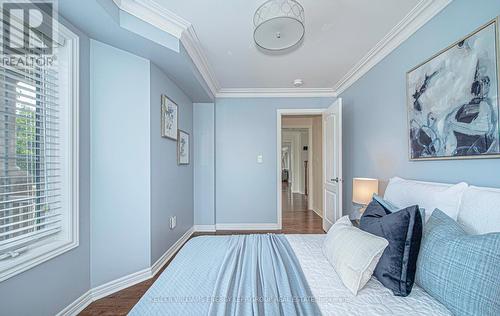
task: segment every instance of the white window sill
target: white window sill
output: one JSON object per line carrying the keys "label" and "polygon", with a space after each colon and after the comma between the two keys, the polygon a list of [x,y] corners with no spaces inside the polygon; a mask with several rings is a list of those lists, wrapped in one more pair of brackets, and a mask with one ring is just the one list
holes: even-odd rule
{"label": "white window sill", "polygon": [[0,261],[0,282],[5,280],[25,271],[77,247],[79,244],[78,239],[74,241],[62,240],[54,240],[48,244],[46,240],[43,245],[38,245],[34,244],[33,248],[19,255],[18,257],[7,259]]}

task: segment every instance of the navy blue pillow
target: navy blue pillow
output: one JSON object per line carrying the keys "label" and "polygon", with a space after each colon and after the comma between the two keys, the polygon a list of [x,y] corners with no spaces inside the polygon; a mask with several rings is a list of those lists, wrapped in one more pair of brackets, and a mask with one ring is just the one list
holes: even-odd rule
{"label": "navy blue pillow", "polygon": [[422,235],[422,219],[417,205],[408,207],[398,211],[392,212],[374,199],[368,206],[360,220],[360,229],[384,238],[390,243],[384,251],[380,260],[374,272],[374,276],[387,288],[393,291],[394,295],[404,297],[409,295],[412,289],[414,282],[416,270],[416,266]]}

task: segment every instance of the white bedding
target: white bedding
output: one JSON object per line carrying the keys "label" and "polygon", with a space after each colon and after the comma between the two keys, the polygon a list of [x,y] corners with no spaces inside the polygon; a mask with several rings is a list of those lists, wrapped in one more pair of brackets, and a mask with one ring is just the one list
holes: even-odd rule
{"label": "white bedding", "polygon": [[396,297],[377,280],[373,277],[362,290],[355,296],[345,287],[322,252],[322,244],[326,235],[285,235],[299,260],[313,294],[317,300],[323,315],[399,315],[412,316],[443,315],[452,315],[445,307],[416,285],[408,297]]}

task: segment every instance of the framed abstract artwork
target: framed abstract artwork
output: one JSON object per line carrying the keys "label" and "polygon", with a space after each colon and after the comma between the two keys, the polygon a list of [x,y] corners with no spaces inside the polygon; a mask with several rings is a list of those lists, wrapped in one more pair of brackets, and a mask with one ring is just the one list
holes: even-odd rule
{"label": "framed abstract artwork", "polygon": [[161,137],[169,138],[173,140],[177,140],[178,132],[178,108],[177,104],[164,95],[162,95],[161,98]]}
{"label": "framed abstract artwork", "polygon": [[179,130],[178,135],[177,145],[178,149],[177,151],[178,153],[177,158],[178,156],[178,164],[181,165],[188,165],[190,162],[190,135],[186,132]]}
{"label": "framed abstract artwork", "polygon": [[451,159],[500,158],[499,95],[499,69],[500,63],[498,19],[495,19],[409,71],[407,75],[407,98],[409,141],[409,160]]}

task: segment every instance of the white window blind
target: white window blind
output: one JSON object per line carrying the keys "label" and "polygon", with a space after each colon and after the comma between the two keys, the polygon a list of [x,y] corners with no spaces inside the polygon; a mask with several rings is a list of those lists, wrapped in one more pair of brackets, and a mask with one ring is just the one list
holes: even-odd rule
{"label": "white window blind", "polygon": [[[55,237],[63,229],[62,212],[61,175],[63,171],[61,167],[61,127],[59,88],[59,67],[57,58],[49,65],[2,64],[0,68],[0,261],[14,258],[28,251],[33,244]],[[3,28],[9,27],[10,33],[10,40],[18,43],[22,47],[22,28],[4,22]],[[34,48],[27,51],[15,48],[2,53],[36,56],[43,56],[44,49]],[[37,34],[39,40],[46,34]]]}

